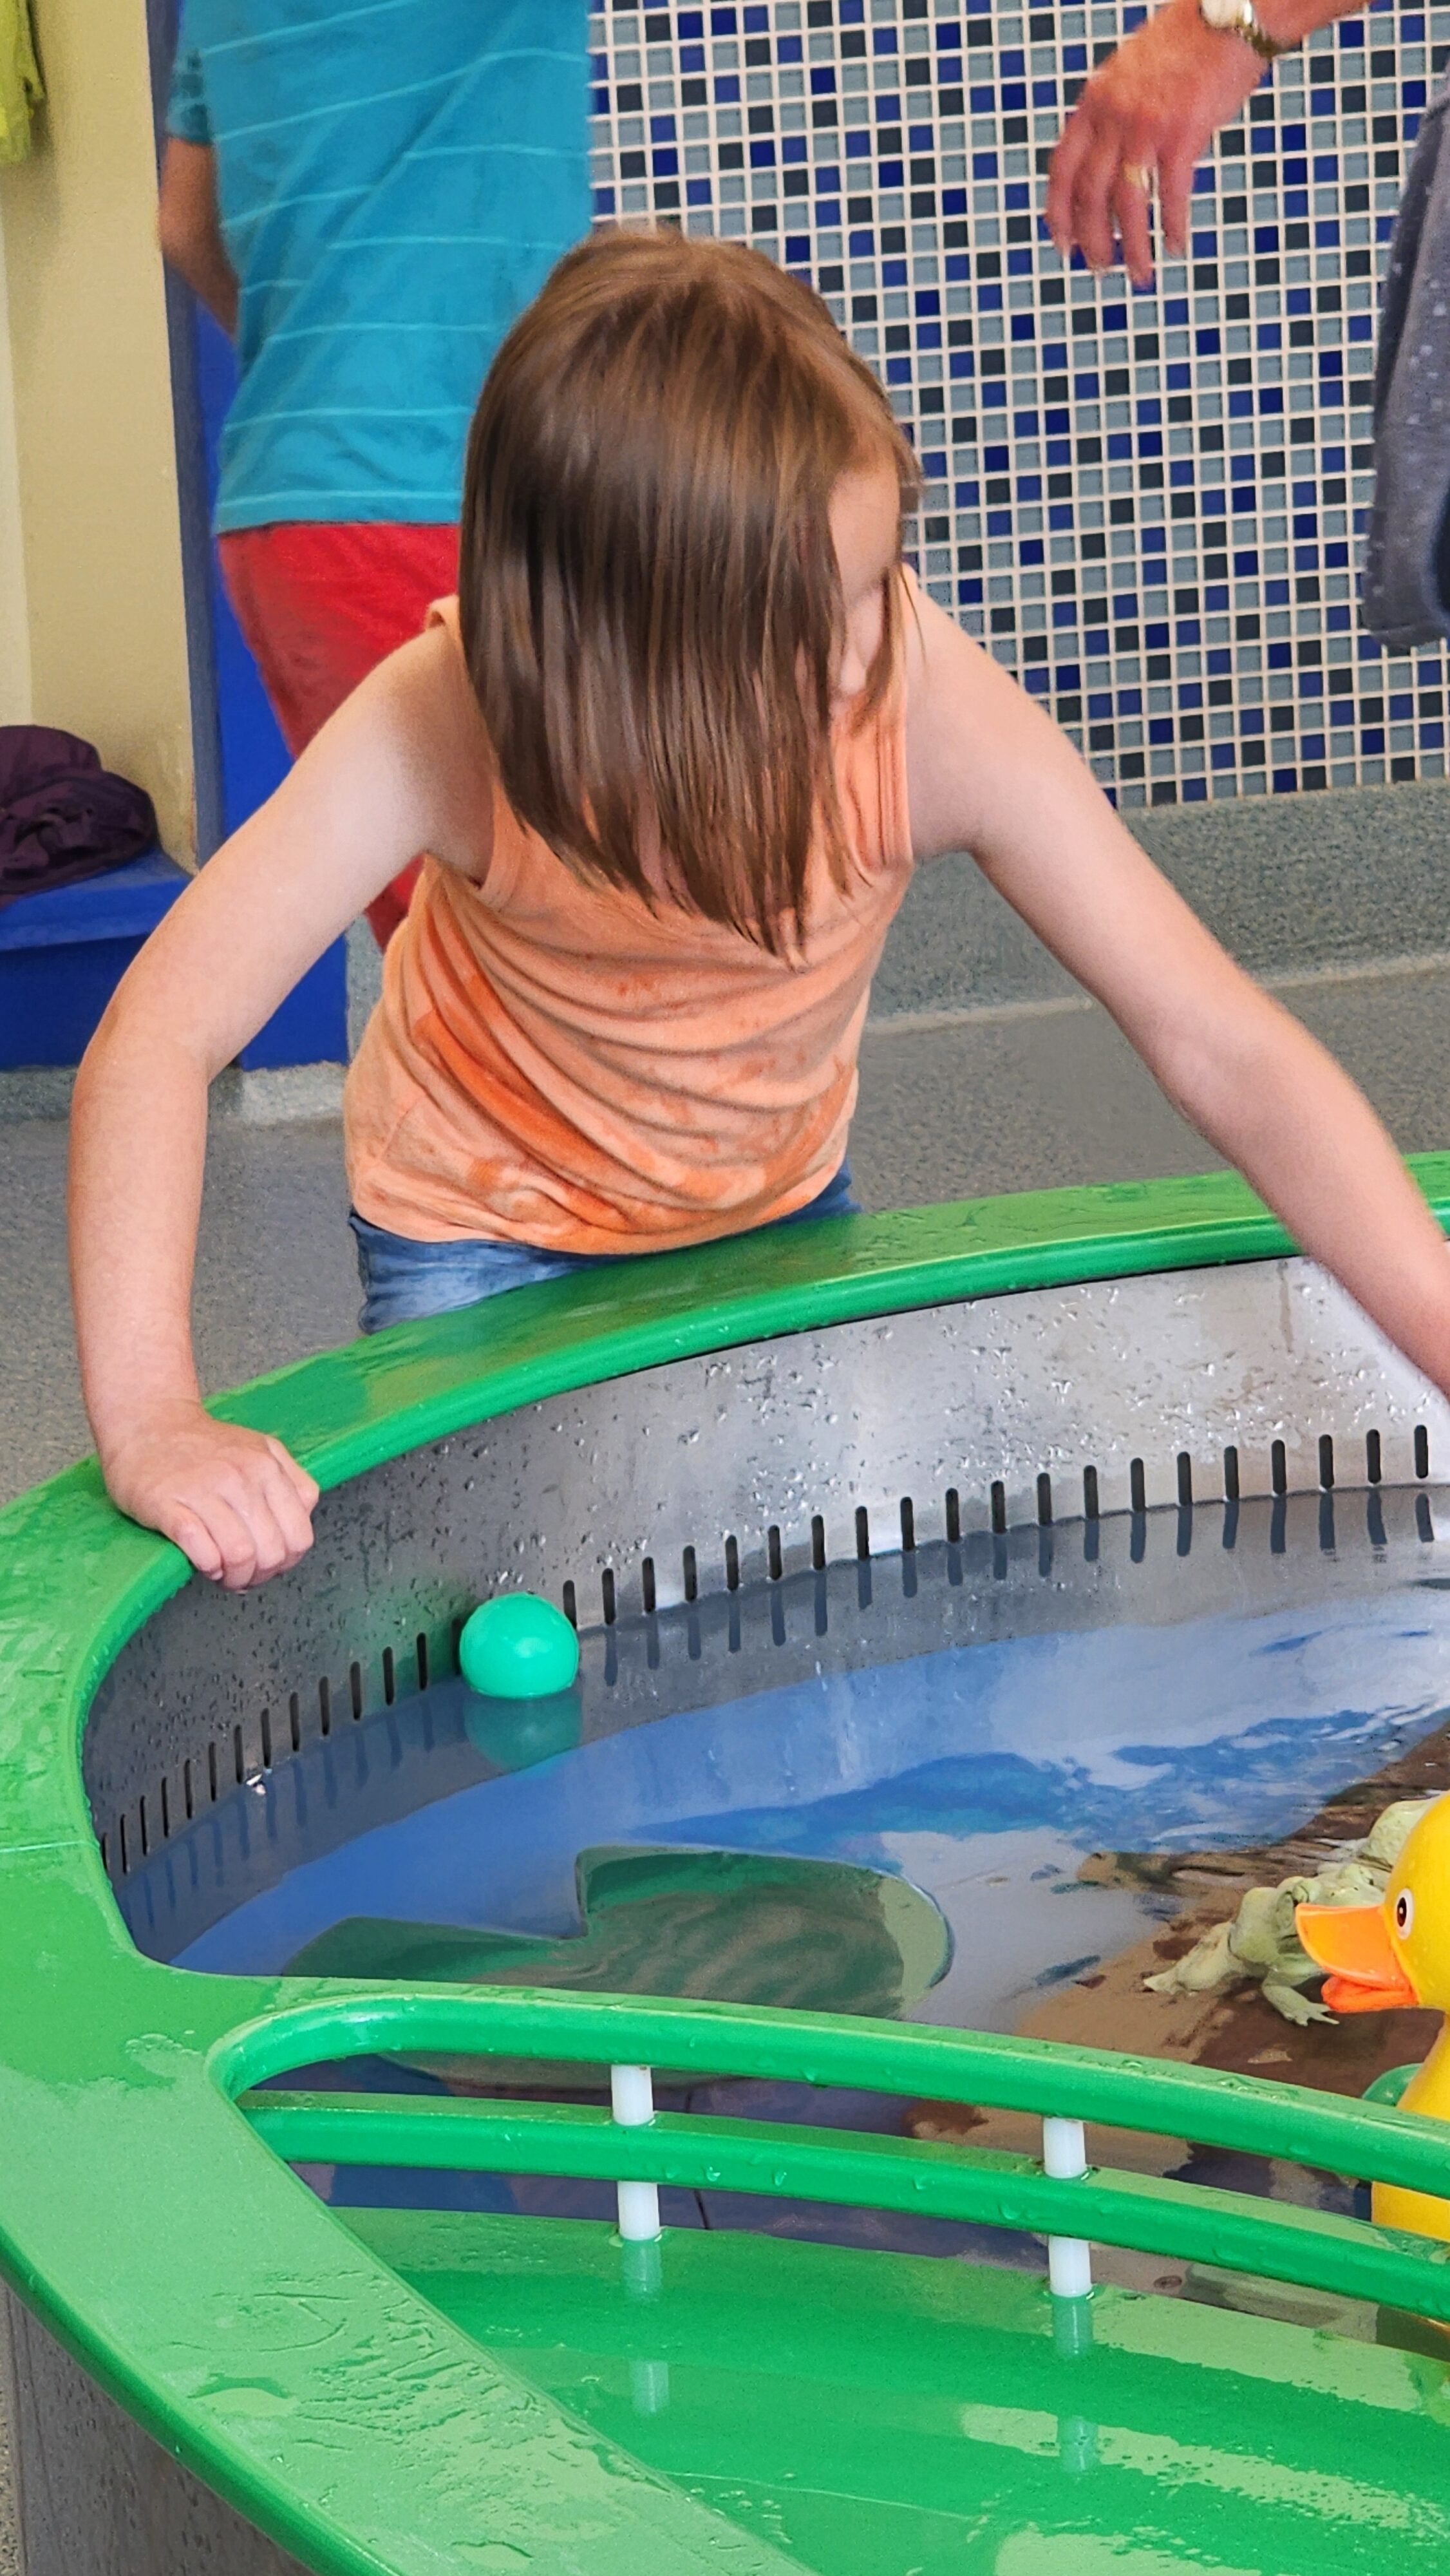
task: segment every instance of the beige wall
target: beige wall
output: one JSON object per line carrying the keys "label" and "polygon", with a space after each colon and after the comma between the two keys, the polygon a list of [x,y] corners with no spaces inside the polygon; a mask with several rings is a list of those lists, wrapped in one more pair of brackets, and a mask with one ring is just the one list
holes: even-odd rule
{"label": "beige wall", "polygon": [[[36,0],[37,41],[48,95],[29,160],[0,174],[0,248],[8,290],[8,368],[0,350],[0,697],[0,719],[54,723],[94,740],[106,762],[146,786],[156,805],[164,844],[182,858],[192,853],[192,762],[177,502],[162,272],[155,241],[155,175],[143,0]],[[13,570],[18,528],[21,579]]]}
{"label": "beige wall", "polygon": [[8,304],[3,233],[0,229],[0,725],[30,721],[32,696],[27,594],[20,513],[13,382],[8,333]]}

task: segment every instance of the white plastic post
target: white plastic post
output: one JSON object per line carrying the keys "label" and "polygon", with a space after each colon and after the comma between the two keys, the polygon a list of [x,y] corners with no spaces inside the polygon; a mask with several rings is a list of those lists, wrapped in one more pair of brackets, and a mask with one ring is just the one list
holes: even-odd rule
{"label": "white plastic post", "polygon": [[[657,2240],[661,2233],[658,2188],[651,2182],[622,2180],[616,2185],[619,2235],[624,2243],[645,2243]],[[651,2124],[655,2115],[651,2070],[646,2066],[616,2065],[611,2068],[611,2103],[613,2120],[622,2127],[639,2127]]]}
{"label": "white plastic post", "polygon": [[635,2411],[643,2416],[656,2416],[666,2411],[671,2400],[669,2364],[655,2360],[632,2359],[630,2363],[631,2396]]}
{"label": "white plastic post", "polygon": [[[622,2279],[627,2298],[639,2307],[648,2307],[659,2299],[662,2287],[662,2241],[657,2232],[651,2240],[622,2242],[621,2250]],[[670,2402],[670,2366],[662,2360],[638,2355],[631,2357],[629,2365],[632,2400],[637,2413],[650,2417],[665,2412]]]}
{"label": "white plastic post", "polygon": [[[1052,2179],[1080,2180],[1087,2170],[1083,2122],[1049,2115],[1043,2119],[1043,2168]],[[1082,2299],[1092,2290],[1091,2249],[1085,2240],[1050,2237],[1048,2241],[1049,2287],[1054,2296],[1065,2299]]]}

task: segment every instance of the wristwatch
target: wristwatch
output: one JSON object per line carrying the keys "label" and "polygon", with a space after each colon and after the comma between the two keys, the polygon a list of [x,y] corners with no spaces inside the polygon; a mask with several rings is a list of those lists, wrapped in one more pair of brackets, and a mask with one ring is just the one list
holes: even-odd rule
{"label": "wristwatch", "polygon": [[1249,44],[1264,62],[1271,64],[1293,47],[1271,38],[1262,26],[1254,0],[1197,0],[1203,22],[1214,30],[1236,34]]}

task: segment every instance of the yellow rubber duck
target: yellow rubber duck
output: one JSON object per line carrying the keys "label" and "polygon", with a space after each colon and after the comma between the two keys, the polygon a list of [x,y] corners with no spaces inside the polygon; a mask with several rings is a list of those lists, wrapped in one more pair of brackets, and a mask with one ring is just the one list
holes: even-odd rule
{"label": "yellow rubber duck", "polygon": [[[1450,2014],[1450,1794],[1437,1800],[1412,1830],[1393,1869],[1382,1903],[1348,1907],[1307,1903],[1296,1907],[1296,1929],[1304,1950],[1327,1973],[1322,2000],[1336,2015],[1418,2005]],[[1450,2200],[1377,2183],[1372,2192],[1373,2217],[1379,2223],[1450,2241]],[[1450,2031],[1443,2027],[1427,2059],[1410,2080],[1399,2107],[1433,2118],[1450,2121]]]}

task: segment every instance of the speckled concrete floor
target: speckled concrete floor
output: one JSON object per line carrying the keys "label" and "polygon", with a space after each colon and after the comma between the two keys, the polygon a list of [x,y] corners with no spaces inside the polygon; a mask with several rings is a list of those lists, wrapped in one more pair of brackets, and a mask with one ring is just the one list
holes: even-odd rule
{"label": "speckled concrete floor", "polygon": [[[200,1368],[207,1389],[218,1389],[354,1335],[358,1301],[338,1124],[333,1120],[254,1126],[238,1120],[218,1125],[213,1134],[198,1258],[195,1307]],[[7,1212],[0,1248],[0,1496],[4,1499],[86,1451],[91,1444],[81,1405],[70,1331],[65,1259],[65,1125],[56,1119],[0,1123],[0,1204]]]}
{"label": "speckled concrete floor", "polygon": [[[1168,1106],[1110,1020],[1096,1005],[1069,1001],[878,1021],[869,1026],[862,1054],[860,1103],[852,1139],[852,1165],[867,1204],[877,1207],[1023,1189],[1215,1169],[1221,1159]],[[1450,1146],[1450,958],[1275,981],[1282,998],[1353,1073],[1406,1153]]]}
{"label": "speckled concrete floor", "polygon": [[[1256,975],[1297,972],[1433,953],[1450,947],[1447,860],[1450,856],[1450,790],[1439,784],[1131,813],[1126,819],[1149,853],[1233,955]],[[881,1014],[1071,994],[1072,982],[965,858],[946,858],[917,873],[876,981],[874,1006]]]}

